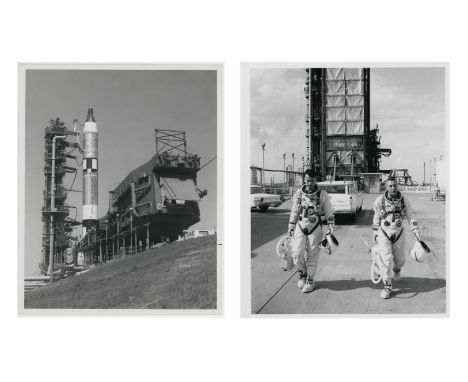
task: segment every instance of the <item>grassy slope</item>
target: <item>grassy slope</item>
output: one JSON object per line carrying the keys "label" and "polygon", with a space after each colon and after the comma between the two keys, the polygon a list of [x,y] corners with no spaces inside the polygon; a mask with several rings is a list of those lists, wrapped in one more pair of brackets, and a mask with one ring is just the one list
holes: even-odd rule
{"label": "grassy slope", "polygon": [[151,302],[159,300],[146,306],[147,309],[215,309],[217,293],[216,260],[216,235],[174,243],[136,256],[131,256],[98,267],[82,275],[58,281],[52,285],[43,287],[25,294],[25,308],[60,309],[60,308],[99,309],[138,309]]}

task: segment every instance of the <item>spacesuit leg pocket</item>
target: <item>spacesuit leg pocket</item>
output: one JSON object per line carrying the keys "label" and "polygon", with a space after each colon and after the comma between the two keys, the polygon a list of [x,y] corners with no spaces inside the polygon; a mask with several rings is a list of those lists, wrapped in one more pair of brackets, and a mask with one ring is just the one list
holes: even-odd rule
{"label": "spacesuit leg pocket", "polygon": [[308,236],[307,255],[306,263],[308,275],[311,277],[314,277],[317,268],[320,250],[319,246],[322,239],[322,230],[320,225],[312,234]]}
{"label": "spacesuit leg pocket", "polygon": [[378,235],[377,244],[378,242],[378,249],[380,257],[381,263],[381,275],[383,280],[387,280],[392,278],[393,270],[392,272],[393,266],[393,256],[392,245],[391,241],[387,238],[381,230],[379,230]]}
{"label": "spacesuit leg pocket", "polygon": [[404,235],[401,235],[401,236],[397,242],[393,244],[394,262],[394,267],[400,269],[404,266],[405,262],[405,242]]}
{"label": "spacesuit leg pocket", "polygon": [[297,225],[295,231],[295,232],[291,242],[291,255],[293,259],[294,264],[298,267],[299,270],[304,271],[306,270],[305,257],[305,252],[307,241],[307,237],[301,230]]}

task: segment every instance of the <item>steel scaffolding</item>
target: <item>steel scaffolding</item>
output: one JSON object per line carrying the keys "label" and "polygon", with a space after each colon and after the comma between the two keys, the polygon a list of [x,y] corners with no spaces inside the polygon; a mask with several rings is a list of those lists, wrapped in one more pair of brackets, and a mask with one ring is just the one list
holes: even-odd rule
{"label": "steel scaffolding", "polygon": [[45,129],[45,145],[44,166],[45,186],[43,194],[42,220],[43,224],[42,239],[42,254],[40,266],[41,272],[51,276],[55,268],[64,263],[65,250],[69,247],[73,223],[68,218],[70,207],[66,203],[67,194],[69,190],[64,186],[64,178],[67,173],[76,173],[77,169],[67,164],[67,159],[75,158],[67,148],[78,148],[78,144],[66,141],[70,135],[75,135],[74,132],[67,131],[65,124],[58,118],[54,120],[50,120],[48,125]]}

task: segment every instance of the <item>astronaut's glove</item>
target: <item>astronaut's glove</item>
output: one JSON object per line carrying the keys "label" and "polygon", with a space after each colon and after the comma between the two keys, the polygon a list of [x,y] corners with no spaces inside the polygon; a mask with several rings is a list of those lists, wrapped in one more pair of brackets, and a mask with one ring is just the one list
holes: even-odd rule
{"label": "astronaut's glove", "polygon": [[288,232],[291,237],[294,236],[295,226],[295,224],[291,223],[289,223],[288,228]]}
{"label": "astronaut's glove", "polygon": [[327,234],[333,235],[332,234],[334,233],[335,229],[335,224],[333,223],[329,224],[328,225],[328,230]]}

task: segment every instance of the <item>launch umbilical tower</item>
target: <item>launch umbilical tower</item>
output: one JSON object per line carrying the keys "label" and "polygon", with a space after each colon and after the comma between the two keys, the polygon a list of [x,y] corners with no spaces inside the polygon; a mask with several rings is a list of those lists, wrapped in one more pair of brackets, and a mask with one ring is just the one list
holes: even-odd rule
{"label": "launch umbilical tower", "polygon": [[370,130],[370,68],[365,68],[306,68],[305,93],[307,108],[305,121],[307,125],[306,132],[306,167],[311,168],[324,179],[333,175],[338,177],[353,176],[362,173],[379,171],[379,162],[382,155],[387,156],[391,154],[391,149],[380,149],[380,139],[377,128]]}
{"label": "launch umbilical tower", "polygon": [[77,159],[72,154],[73,149],[79,148],[79,145],[68,141],[69,136],[76,135],[73,131],[68,131],[64,123],[58,118],[54,120],[50,120],[49,124],[45,129],[45,148],[44,163],[45,189],[43,193],[43,197],[44,203],[42,209],[43,232],[42,233],[42,256],[40,266],[41,272],[44,274],[52,275],[54,268],[54,264],[63,264],[65,251],[69,247],[70,243],[72,227],[73,223],[68,218],[70,207],[66,204],[66,200],[69,189],[64,186],[64,178],[67,173],[76,173],[77,168],[67,165],[67,159]]}

